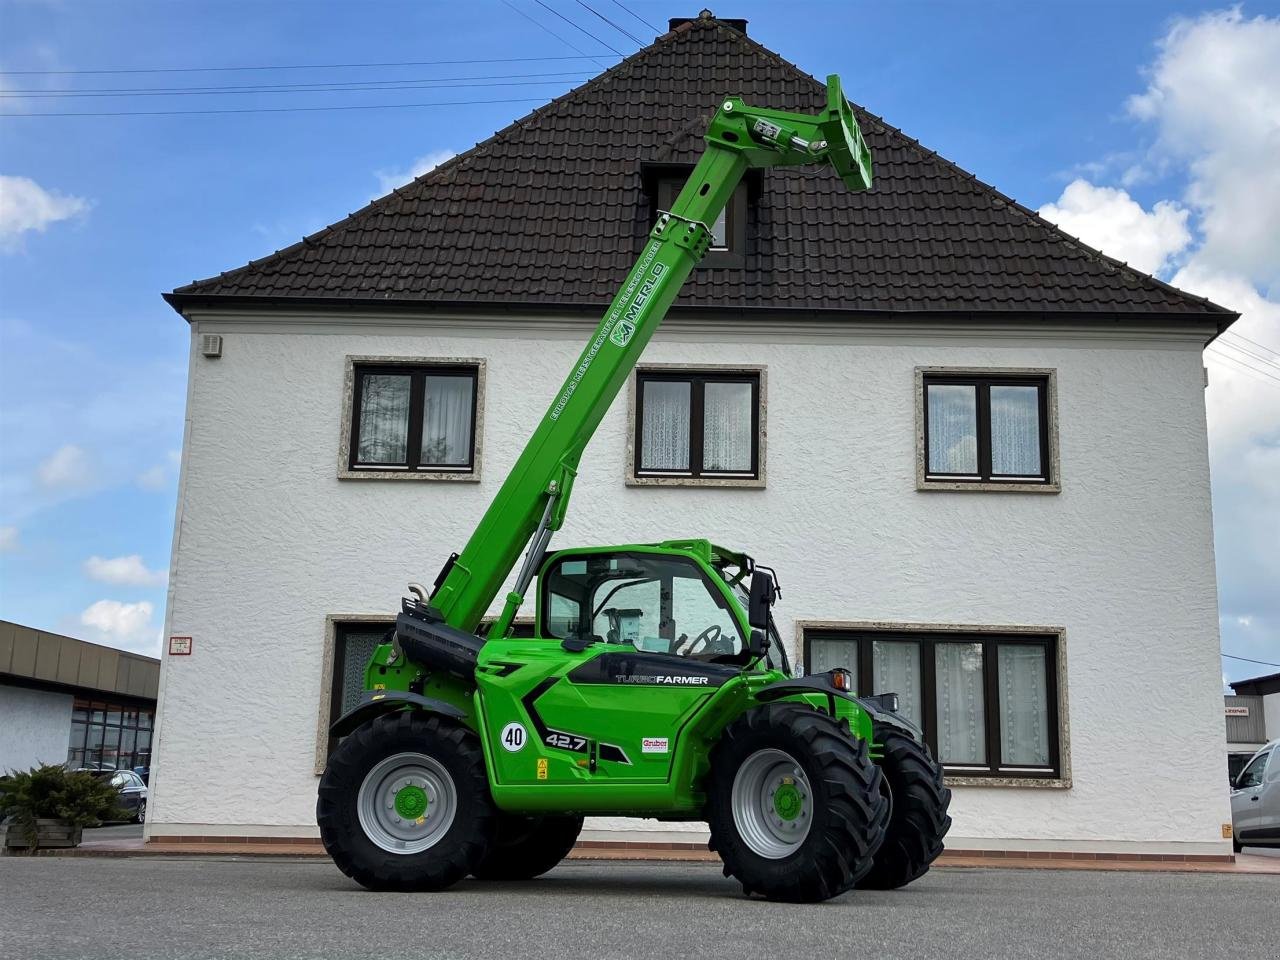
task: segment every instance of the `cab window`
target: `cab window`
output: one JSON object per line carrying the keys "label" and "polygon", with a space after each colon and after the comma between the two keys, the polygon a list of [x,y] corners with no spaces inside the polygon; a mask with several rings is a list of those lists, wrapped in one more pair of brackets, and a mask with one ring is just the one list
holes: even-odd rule
{"label": "cab window", "polygon": [[1263,773],[1269,754],[1264,753],[1257,756],[1244,768],[1239,777],[1236,784],[1237,789],[1243,789],[1261,785],[1263,781]]}
{"label": "cab window", "polygon": [[744,649],[743,638],[726,599],[695,562],[687,558],[657,554],[626,553],[565,557],[550,568],[543,577],[542,631],[544,636],[628,645],[642,651],[671,654],[709,660],[737,655]]}

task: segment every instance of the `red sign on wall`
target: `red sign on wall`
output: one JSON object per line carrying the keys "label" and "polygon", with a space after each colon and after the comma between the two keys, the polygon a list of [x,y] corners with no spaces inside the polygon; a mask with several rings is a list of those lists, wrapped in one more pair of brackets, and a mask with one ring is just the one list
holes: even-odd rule
{"label": "red sign on wall", "polygon": [[169,639],[169,647],[168,651],[170,656],[184,656],[192,654],[192,637],[188,636],[171,636]]}

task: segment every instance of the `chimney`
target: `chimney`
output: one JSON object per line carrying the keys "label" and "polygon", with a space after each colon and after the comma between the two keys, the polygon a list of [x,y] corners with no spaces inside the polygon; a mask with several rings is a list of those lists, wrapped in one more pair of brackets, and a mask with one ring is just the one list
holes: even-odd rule
{"label": "chimney", "polygon": [[670,18],[669,23],[669,32],[685,24],[699,21],[715,20],[720,24],[725,25],[745,35],[747,34],[747,19],[723,18],[716,17],[709,9],[703,9],[696,18]]}

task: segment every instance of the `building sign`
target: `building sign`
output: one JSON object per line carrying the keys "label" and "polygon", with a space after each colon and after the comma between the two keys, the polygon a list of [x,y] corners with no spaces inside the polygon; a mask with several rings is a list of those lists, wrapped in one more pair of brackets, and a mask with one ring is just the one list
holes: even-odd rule
{"label": "building sign", "polygon": [[1235,706],[1229,705],[1225,707],[1225,716],[1230,717],[1248,717],[1250,714],[1250,708],[1247,706]]}
{"label": "building sign", "polygon": [[168,651],[170,656],[179,656],[190,655],[192,651],[192,637],[188,636],[171,636],[169,639],[169,649]]}

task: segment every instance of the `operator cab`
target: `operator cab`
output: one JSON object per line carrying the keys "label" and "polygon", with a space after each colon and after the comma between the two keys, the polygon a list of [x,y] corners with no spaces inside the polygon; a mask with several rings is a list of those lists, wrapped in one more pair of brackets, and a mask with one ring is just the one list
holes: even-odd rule
{"label": "operator cab", "polygon": [[671,655],[707,662],[745,666],[766,650],[766,665],[790,669],[768,609],[775,591],[761,604],[756,579],[764,578],[773,587],[772,573],[764,574],[749,557],[716,547],[703,539],[638,546],[565,550],[552,555],[542,570],[538,600],[538,635],[576,646],[596,643],[629,647],[641,652]]}
{"label": "operator cab", "polygon": [[749,657],[745,626],[725,584],[702,558],[680,549],[637,547],[563,551],[554,555],[542,572],[539,611],[541,636],[576,642],[626,645],[643,652],[675,655],[708,662],[745,663]]}

